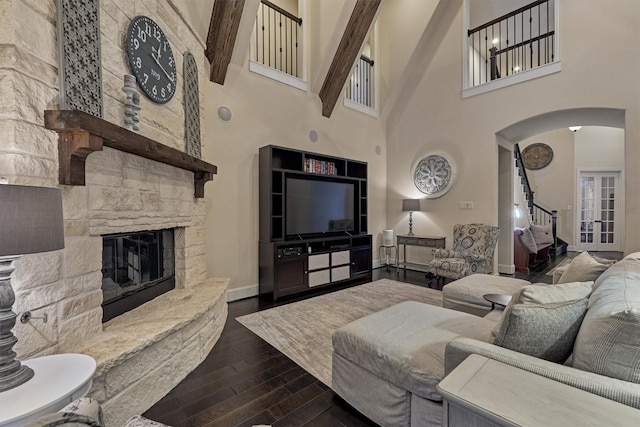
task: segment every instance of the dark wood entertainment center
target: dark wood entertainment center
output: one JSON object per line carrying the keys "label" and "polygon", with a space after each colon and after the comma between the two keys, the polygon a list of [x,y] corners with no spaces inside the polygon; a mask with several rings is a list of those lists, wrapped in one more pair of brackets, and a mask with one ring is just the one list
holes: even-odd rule
{"label": "dark wood entertainment center", "polygon": [[[372,237],[367,232],[367,163],[363,162],[270,145],[259,149],[259,290],[261,295],[272,296],[273,300],[317,288],[337,285],[372,281]],[[345,219],[337,218],[329,221],[329,230],[316,233],[301,233],[291,232],[290,228],[299,227],[299,218],[292,218],[294,210],[287,206],[287,197],[293,197],[290,189],[296,182],[304,184],[334,186],[346,190]],[[321,201],[314,199],[314,193],[309,192],[309,212],[320,208]]]}

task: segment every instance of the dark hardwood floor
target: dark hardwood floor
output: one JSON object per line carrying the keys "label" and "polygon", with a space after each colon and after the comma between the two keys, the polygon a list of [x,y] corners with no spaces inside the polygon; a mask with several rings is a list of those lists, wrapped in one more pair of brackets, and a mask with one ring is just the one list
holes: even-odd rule
{"label": "dark hardwood floor", "polygon": [[[244,315],[301,299],[301,297],[276,303],[254,297],[229,303],[229,315],[221,337],[205,360],[166,396],[143,415],[148,418],[174,426],[250,426],[262,424],[277,426],[375,426],[375,424],[361,415],[338,397],[329,388],[309,374],[273,347],[241,325],[235,318]],[[521,278],[534,282],[551,283],[551,277],[545,274],[567,257],[574,257],[577,253],[567,253],[535,268],[529,273],[516,273],[513,277]],[[424,286],[430,286],[423,273],[414,271],[397,274],[393,268],[390,272],[382,268],[374,270],[373,279],[388,278]],[[620,259],[620,253],[598,253],[602,257]]]}

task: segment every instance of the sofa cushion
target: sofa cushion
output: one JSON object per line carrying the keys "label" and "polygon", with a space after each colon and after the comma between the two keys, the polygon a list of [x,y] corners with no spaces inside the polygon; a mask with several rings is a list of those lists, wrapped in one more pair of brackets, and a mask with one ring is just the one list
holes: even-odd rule
{"label": "sofa cushion", "polygon": [[501,326],[494,343],[499,346],[546,360],[558,363],[564,362],[571,354],[574,341],[587,308],[588,300],[585,298],[577,300],[544,304],[526,303],[518,303],[511,306],[503,315]]}
{"label": "sofa cushion", "polygon": [[636,258],[625,258],[614,265],[601,275],[595,283],[589,301],[589,308],[576,338],[572,367],[640,384],[640,260]]}
{"label": "sofa cushion", "polygon": [[563,283],[579,281],[594,281],[605,271],[609,268],[609,265],[601,263],[594,259],[589,253],[585,251],[573,259],[569,264],[558,281],[558,283]]}
{"label": "sofa cushion", "polygon": [[333,352],[368,371],[373,375],[427,399],[440,401],[441,397],[435,387],[444,376],[444,354],[447,343],[457,336],[463,336],[485,341],[489,340],[489,333],[494,322],[469,314],[412,301],[407,301],[392,306],[354,321],[338,329],[332,336]]}

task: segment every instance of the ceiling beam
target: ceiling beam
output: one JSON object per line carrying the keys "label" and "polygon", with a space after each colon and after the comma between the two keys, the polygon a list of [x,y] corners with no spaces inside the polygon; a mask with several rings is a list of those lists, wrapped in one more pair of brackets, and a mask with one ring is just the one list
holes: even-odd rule
{"label": "ceiling beam", "polygon": [[356,4],[353,10],[348,23],[319,94],[322,101],[322,115],[329,118],[349,77],[354,64],[357,59],[360,55],[363,44],[377,13],[382,0],[357,0]]}
{"label": "ceiling beam", "polygon": [[228,67],[232,56],[245,3],[245,0],[215,0],[214,3],[207,37],[205,54],[210,64],[210,81],[223,85],[226,77]]}

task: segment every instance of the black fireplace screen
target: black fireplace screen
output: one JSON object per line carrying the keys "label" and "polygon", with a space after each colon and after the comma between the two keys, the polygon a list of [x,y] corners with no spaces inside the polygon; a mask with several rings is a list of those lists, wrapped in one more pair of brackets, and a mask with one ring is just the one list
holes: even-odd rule
{"label": "black fireplace screen", "polygon": [[174,238],[172,229],[149,231],[103,236],[103,254],[102,259],[103,323],[115,317],[149,301],[161,294],[175,288],[175,271]]}

